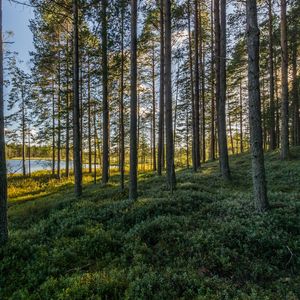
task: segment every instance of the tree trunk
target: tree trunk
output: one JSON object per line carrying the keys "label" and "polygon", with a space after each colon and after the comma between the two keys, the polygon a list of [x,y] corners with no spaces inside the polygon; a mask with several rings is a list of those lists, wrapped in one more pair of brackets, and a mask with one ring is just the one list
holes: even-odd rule
{"label": "tree trunk", "polygon": [[73,156],[74,164],[75,186],[75,193],[77,197],[80,197],[82,193],[82,173],[81,152],[80,145],[81,147],[80,136],[81,138],[80,131],[80,116],[79,93],[79,58],[78,35],[78,0],[73,0],[73,141]]}
{"label": "tree trunk", "polygon": [[194,167],[194,171],[197,172],[200,167],[200,141],[199,122],[200,105],[199,107],[200,101],[200,93],[199,88],[200,84],[199,67],[199,24],[198,20],[199,16],[198,11],[198,1],[194,0],[195,10],[195,28],[194,32],[195,38],[195,55],[194,59],[195,59],[194,65],[195,81],[194,87],[195,91],[194,98],[195,106],[194,104],[195,114],[195,161],[193,167]]}
{"label": "tree trunk", "polygon": [[218,127],[219,145],[220,161],[220,165],[222,177],[226,180],[230,180],[230,173],[228,157],[227,135],[226,130],[226,77],[226,0],[221,0],[220,11],[220,62],[219,89],[218,112]]}
{"label": "tree trunk", "polygon": [[[202,116],[202,129],[201,133],[202,139],[202,161],[205,162],[206,160],[206,138],[205,140],[206,135],[205,110],[205,53],[203,49],[203,30],[202,17],[201,10],[200,8],[199,15],[199,37],[200,35],[199,44],[199,54],[200,62],[201,82],[201,100],[202,108],[201,106]],[[201,9],[201,5],[200,3],[200,7]]]}
{"label": "tree trunk", "polygon": [[165,66],[164,55],[165,48],[164,41],[164,12],[163,1],[165,0],[160,0],[160,92],[159,115],[159,129],[158,152],[158,175],[161,175],[164,167],[164,112],[164,88],[165,90],[164,83],[164,70]]}
{"label": "tree trunk", "polygon": [[193,168],[196,163],[195,150],[195,108],[194,85],[193,66],[193,60],[192,55],[193,57],[192,44],[191,24],[190,18],[191,20],[190,5],[190,1],[188,0],[188,27],[189,47],[189,66],[190,76],[191,92],[191,96],[192,116],[192,156]]}
{"label": "tree trunk", "polygon": [[269,22],[268,26],[269,36],[269,82],[270,104],[270,118],[269,122],[270,142],[270,148],[271,150],[275,150],[276,146],[276,141],[275,120],[275,111],[274,90],[274,64],[273,43],[273,23],[272,4],[272,0],[268,0],[268,6]]}
{"label": "tree trunk", "polygon": [[240,85],[239,87],[240,91],[239,96],[240,112],[239,116],[240,126],[240,153],[243,153],[244,150],[243,145],[243,105],[242,88],[242,77],[240,74]]}
{"label": "tree trunk", "polygon": [[[66,86],[67,84],[66,91],[66,156],[66,176],[68,179],[69,175],[69,171],[70,151],[70,140],[69,142],[70,136],[70,102],[69,77],[69,60],[67,57],[66,76]],[[67,40],[67,53],[69,53],[68,46],[69,48],[69,43]]]}
{"label": "tree trunk", "polygon": [[293,145],[296,146],[300,144],[299,128],[300,124],[299,115],[299,89],[298,84],[299,86],[299,81],[297,77],[297,44],[298,43],[294,42],[292,53],[292,78],[293,86],[292,90],[293,96],[293,116],[292,120],[293,128],[292,133],[293,141]]}
{"label": "tree trunk", "polygon": [[264,158],[262,140],[261,109],[260,91],[259,72],[259,34],[260,34],[257,22],[257,7],[256,0],[247,0],[246,4],[247,18],[247,35],[248,57],[248,82],[249,104],[250,139],[252,158],[252,173],[254,193],[254,197],[256,209],[260,212],[266,211],[269,207],[267,196],[267,190],[265,176]]}
{"label": "tree trunk", "polygon": [[28,147],[27,151],[28,155],[28,175],[31,176],[31,137],[30,126],[28,126]]}
{"label": "tree trunk", "polygon": [[172,75],[171,73],[172,57],[171,34],[171,0],[164,0],[165,20],[165,67],[165,105],[166,127],[166,150],[167,172],[167,185],[171,192],[176,188],[176,181],[174,161],[174,152],[173,133],[172,110],[172,84],[171,80]]}
{"label": "tree trunk", "polygon": [[92,130],[91,128],[92,126],[91,121],[92,123],[91,108],[91,86],[90,69],[90,65],[89,56],[88,59],[88,97],[87,101],[88,99],[88,161],[89,173],[92,173]]}
{"label": "tree trunk", "polygon": [[57,176],[59,180],[61,177],[61,63],[60,46],[60,42],[58,41],[59,52],[58,59],[58,104],[57,102],[58,108],[58,130],[57,135],[58,133],[57,142]]}
{"label": "tree trunk", "polygon": [[3,58],[2,23],[2,0],[0,0],[0,246],[5,244],[8,239],[8,235],[7,212],[7,177],[5,149],[5,134],[4,113],[4,104],[3,89],[4,85],[3,72]]}
{"label": "tree trunk", "polygon": [[25,151],[26,145],[25,147],[26,139],[26,132],[25,115],[25,106],[24,93],[23,88],[25,87],[22,87],[22,168],[23,176],[27,175],[26,174],[26,149]]}
{"label": "tree trunk", "polygon": [[281,133],[281,159],[286,160],[289,155],[289,116],[288,107],[289,103],[288,98],[288,60],[287,37],[287,31],[286,8],[286,0],[281,0],[281,21],[280,25],[281,33],[281,84],[282,88],[281,95],[282,105],[281,112],[282,110],[281,116],[282,120],[281,127],[282,132]]}
{"label": "tree trunk", "polygon": [[152,149],[153,167],[153,171],[156,171],[157,167],[156,169],[156,95],[155,76],[155,51],[154,42],[153,44],[153,48],[152,67]]}
{"label": "tree trunk", "polygon": [[121,191],[124,191],[124,177],[125,169],[124,171],[125,161],[125,140],[124,119],[124,58],[124,16],[125,4],[123,0],[122,2],[121,15],[122,24],[121,33],[121,68],[120,89],[120,176],[120,181]]}
{"label": "tree trunk", "polygon": [[214,52],[214,20],[213,15],[214,7],[213,9],[214,0],[211,0],[211,132],[210,137],[211,141],[210,146],[210,158],[211,160],[215,160],[215,96],[214,67],[214,59],[215,61]]}
{"label": "tree trunk", "polygon": [[54,177],[55,173],[55,164],[56,160],[55,145],[55,109],[55,97],[54,82],[54,78],[52,78],[52,174]]}
{"label": "tree trunk", "polygon": [[137,166],[138,162],[137,143],[137,0],[131,0],[131,89],[130,112],[130,179],[129,196],[130,200],[136,200],[138,196],[137,189]]}
{"label": "tree trunk", "polygon": [[108,95],[108,68],[107,45],[107,7],[108,3],[107,0],[102,0],[102,13],[101,11],[102,29],[101,33],[102,39],[102,74],[103,92],[102,90],[103,96],[103,150],[102,171],[102,183],[105,184],[108,182],[109,178],[109,118]]}

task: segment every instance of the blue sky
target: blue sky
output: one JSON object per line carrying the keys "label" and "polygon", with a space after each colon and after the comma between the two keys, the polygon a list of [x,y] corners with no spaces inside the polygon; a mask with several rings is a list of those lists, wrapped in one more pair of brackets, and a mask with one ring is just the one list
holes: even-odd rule
{"label": "blue sky", "polygon": [[33,12],[32,8],[12,3],[8,0],[3,0],[3,31],[14,31],[14,36],[9,40],[14,43],[8,46],[10,49],[19,53],[19,57],[23,62],[28,62],[29,58],[29,51],[33,50],[33,41],[31,32],[28,27],[29,21],[33,16]]}

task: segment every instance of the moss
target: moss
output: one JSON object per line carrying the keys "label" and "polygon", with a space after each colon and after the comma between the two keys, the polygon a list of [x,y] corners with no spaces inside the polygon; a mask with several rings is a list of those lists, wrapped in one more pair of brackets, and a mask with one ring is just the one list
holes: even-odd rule
{"label": "moss", "polygon": [[118,186],[119,177],[114,175],[109,186],[93,185],[91,176],[86,174],[84,196],[79,200],[74,198],[69,179],[57,180],[46,174],[37,174],[32,178],[10,178],[10,186],[18,196],[11,198],[9,211],[10,231],[10,242],[0,249],[0,299],[7,299],[244,299],[298,299],[300,295],[300,188],[298,183],[300,179],[299,148],[294,148],[291,161],[279,162],[277,152],[266,154],[267,176],[271,209],[268,213],[259,215],[254,212],[251,187],[250,156],[246,154],[230,157],[233,179],[231,183],[224,183],[219,175],[217,161],[204,164],[201,172],[193,174],[191,170],[179,170],[178,175],[178,189],[172,196],[166,189],[165,179],[150,173],[142,173],[139,187],[139,200],[134,203],[128,200],[127,192],[120,194]]}

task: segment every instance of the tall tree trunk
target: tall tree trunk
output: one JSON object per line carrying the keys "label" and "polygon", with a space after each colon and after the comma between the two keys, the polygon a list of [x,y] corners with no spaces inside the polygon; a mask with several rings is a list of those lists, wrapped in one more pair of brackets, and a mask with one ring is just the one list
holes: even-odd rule
{"label": "tall tree trunk", "polygon": [[242,87],[242,77],[240,74],[240,81],[239,88],[240,90],[239,95],[240,115],[239,113],[240,129],[240,153],[243,153],[244,150],[243,145],[243,104]]}
{"label": "tall tree trunk", "polygon": [[206,135],[205,110],[205,61],[205,53],[203,49],[203,39],[204,39],[203,35],[203,31],[201,3],[200,2],[199,21],[199,37],[200,35],[199,44],[199,56],[200,62],[199,60],[200,65],[201,79],[201,100],[202,108],[201,106],[202,116],[202,130],[201,134],[202,138],[202,161],[205,162],[206,160],[206,138],[205,140]]}
{"label": "tall tree trunk", "polygon": [[57,135],[58,133],[57,142],[57,176],[59,180],[61,177],[61,63],[60,46],[60,42],[58,41],[59,52],[58,59],[58,104],[57,102],[58,108],[58,130]]}
{"label": "tall tree trunk", "polygon": [[195,81],[194,87],[195,91],[194,98],[195,103],[194,107],[195,111],[195,154],[194,171],[197,172],[200,167],[200,133],[199,131],[200,119],[199,115],[200,111],[200,93],[199,89],[200,85],[199,66],[199,25],[198,18],[199,20],[198,5],[198,1],[194,0],[195,10],[195,15],[194,13],[195,21],[195,28],[194,32],[195,38],[195,55],[194,59],[195,59],[194,65]]}
{"label": "tall tree trunk", "polygon": [[189,113],[188,106],[187,104],[186,115],[186,167],[189,168]]}
{"label": "tall tree trunk", "polygon": [[226,0],[221,0],[220,11],[220,62],[219,89],[218,112],[218,127],[219,145],[220,161],[220,165],[222,177],[226,180],[230,180],[230,172],[228,156],[227,136],[226,129],[226,67]]}
{"label": "tall tree trunk", "polygon": [[211,0],[211,124],[210,145],[210,158],[211,160],[215,160],[215,96],[214,67],[214,59],[215,61],[214,52],[214,9],[213,4],[214,6],[214,0]]}
{"label": "tall tree trunk", "polygon": [[228,118],[229,132],[230,136],[231,150],[232,154],[235,154],[234,143],[232,128],[231,115],[232,114],[228,113]]}
{"label": "tall tree trunk", "polygon": [[188,0],[188,7],[187,5],[188,11],[188,27],[189,47],[189,65],[190,77],[191,93],[191,97],[192,117],[192,156],[193,168],[196,163],[195,148],[195,104],[194,89],[194,85],[193,64],[193,58],[192,43],[191,22],[190,4],[190,0]]}
{"label": "tall tree trunk", "polygon": [[7,242],[8,238],[7,213],[7,173],[6,166],[5,143],[5,130],[4,117],[4,104],[3,89],[4,85],[3,74],[3,57],[2,24],[2,0],[0,0],[0,246],[3,245]]}
{"label": "tall tree trunk", "polygon": [[92,173],[92,133],[91,128],[92,126],[91,121],[92,123],[91,108],[91,86],[90,69],[90,65],[89,56],[88,59],[88,97],[87,101],[88,99],[88,161],[89,173]]}
{"label": "tall tree trunk", "polygon": [[23,88],[25,87],[22,87],[22,168],[23,176],[27,175],[26,174],[26,144],[25,146],[26,140],[26,132],[25,115],[25,105],[24,92]]}
{"label": "tall tree trunk", "polygon": [[125,169],[124,171],[125,161],[125,140],[124,119],[124,58],[125,60],[124,53],[124,16],[125,4],[122,0],[121,17],[122,24],[121,29],[121,68],[120,89],[120,176],[120,181],[121,191],[124,191],[124,181],[125,181],[124,177]]}
{"label": "tall tree trunk", "polygon": [[137,143],[137,0],[131,0],[131,85],[130,118],[130,175],[129,198],[132,200],[136,200],[138,196],[137,189],[137,166],[138,162]]}
{"label": "tall tree trunk", "polygon": [[171,0],[164,0],[165,20],[164,19],[165,29],[165,105],[166,127],[166,150],[167,172],[167,183],[169,188],[171,192],[176,188],[176,181],[174,161],[174,152],[173,133],[172,110],[172,86],[171,79],[172,75],[171,73],[172,57],[171,34]]}
{"label": "tall tree trunk", "polygon": [[256,209],[260,212],[266,211],[269,207],[267,196],[267,190],[265,176],[264,158],[262,140],[261,111],[260,89],[259,74],[259,34],[260,34],[257,22],[257,7],[256,0],[246,0],[247,26],[247,35],[248,57],[248,82],[249,104],[250,139],[252,158],[252,173],[254,193],[254,197]]}
{"label": "tall tree trunk", "polygon": [[101,11],[102,29],[101,33],[102,39],[102,81],[103,85],[102,89],[103,97],[103,150],[102,171],[102,183],[105,184],[108,182],[109,178],[109,118],[108,95],[108,68],[107,45],[107,7],[108,3],[107,0],[102,0],[102,13]]}
{"label": "tall tree trunk", "polygon": [[28,127],[28,147],[27,151],[28,155],[28,175],[31,176],[31,137],[30,124]]}
{"label": "tall tree trunk", "polygon": [[159,129],[158,152],[158,175],[161,175],[164,167],[164,112],[164,100],[165,102],[164,95],[164,88],[165,90],[164,83],[164,71],[165,66],[164,55],[165,50],[164,39],[164,10],[163,1],[165,0],[159,0],[160,2],[160,92],[159,115]]}
{"label": "tall tree trunk", "polygon": [[286,8],[286,0],[281,0],[281,21],[280,25],[281,33],[281,88],[282,86],[281,97],[282,102],[281,115],[282,121],[281,126],[282,130],[281,135],[281,159],[286,160],[289,155],[289,123],[288,125],[289,118],[288,105],[289,107],[288,94],[288,60],[287,37],[287,31]]}
{"label": "tall tree trunk", "polygon": [[55,97],[54,82],[54,78],[52,78],[52,174],[54,177],[55,173],[55,167],[56,159],[55,142],[55,132],[56,134],[55,125]]}
{"label": "tall tree trunk", "polygon": [[78,37],[79,39],[78,32],[78,0],[73,0],[73,156],[74,164],[75,186],[75,193],[77,197],[80,197],[82,193],[82,174],[81,151],[80,147],[81,145],[80,136],[81,138],[80,129],[80,116],[79,93],[79,56]]}
{"label": "tall tree trunk", "polygon": [[292,78],[293,86],[292,90],[293,96],[293,123],[292,121],[293,127],[293,135],[292,133],[293,139],[293,145],[297,146],[298,145],[300,144],[300,138],[299,133],[300,135],[299,128],[300,130],[299,109],[299,81],[297,77],[297,44],[298,43],[294,42],[292,53]]}
{"label": "tall tree trunk", "polygon": [[152,65],[152,149],[153,167],[153,171],[156,171],[157,167],[156,166],[156,94],[155,75],[155,49],[154,44],[153,42],[153,46]]}
{"label": "tall tree trunk", "polygon": [[94,184],[98,183],[97,182],[97,128],[96,124],[97,122],[96,115],[97,117],[96,101],[94,101],[94,108],[93,119],[93,123],[94,139],[93,137],[94,143]]}
{"label": "tall tree trunk", "polygon": [[[66,176],[68,179],[69,175],[70,165],[69,166],[70,158],[70,112],[70,89],[69,84],[70,86],[69,79],[69,60],[67,56],[66,76],[66,86],[67,84],[66,91],[66,155],[65,153],[66,159]],[[67,41],[67,55],[69,52],[69,41]]]}
{"label": "tall tree trunk", "polygon": [[274,67],[273,34],[273,23],[272,4],[272,0],[268,0],[268,9],[269,21],[268,25],[269,37],[269,82],[270,104],[270,118],[269,122],[270,142],[270,148],[271,150],[275,150],[276,146],[276,141],[275,120],[275,110],[274,89]]}

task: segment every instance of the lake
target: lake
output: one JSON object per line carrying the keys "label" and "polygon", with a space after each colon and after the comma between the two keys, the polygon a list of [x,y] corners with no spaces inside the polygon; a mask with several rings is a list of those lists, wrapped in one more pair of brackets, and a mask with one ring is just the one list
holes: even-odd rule
{"label": "lake", "polygon": [[[38,160],[32,159],[30,162],[31,172],[46,170],[52,171],[52,161],[50,160]],[[8,160],[7,163],[7,168],[8,174],[22,174],[22,160]],[[61,161],[61,169],[65,169],[66,165],[66,161]],[[29,167],[29,161],[26,161],[26,173],[28,173]],[[72,168],[72,161],[70,161],[70,168]]]}

